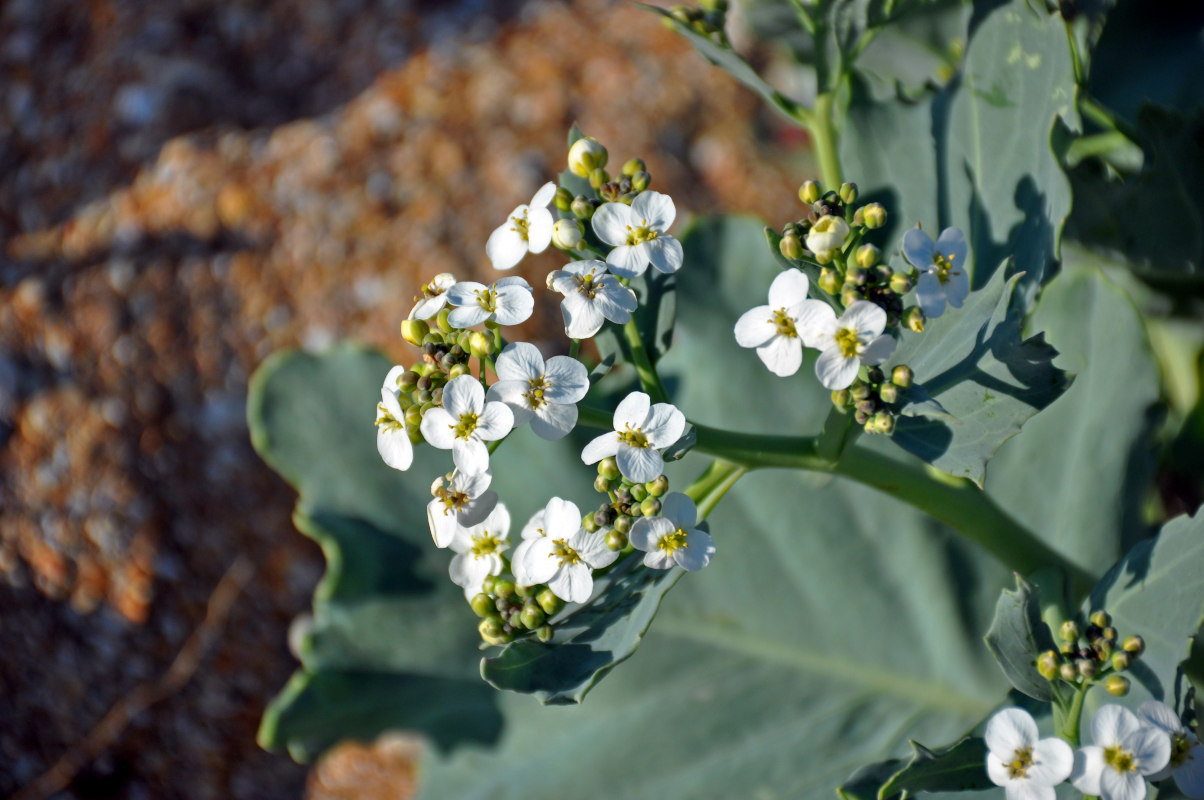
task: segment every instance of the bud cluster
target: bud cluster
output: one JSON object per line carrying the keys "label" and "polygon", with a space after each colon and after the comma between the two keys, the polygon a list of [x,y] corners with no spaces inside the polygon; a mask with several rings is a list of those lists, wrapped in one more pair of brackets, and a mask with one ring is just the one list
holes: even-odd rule
{"label": "bud cluster", "polygon": [[[565,215],[569,215],[577,221],[586,221],[592,218],[594,211],[605,202],[616,202],[628,205],[642,192],[650,187],[651,177],[642,158],[632,158],[623,164],[618,175],[613,176],[605,169],[608,162],[608,151],[598,141],[590,137],[583,137],[575,142],[570,148],[568,159],[569,170],[575,175],[587,179],[593,190],[589,195],[582,194],[574,195],[562,187],[557,190],[553,202],[556,208]],[[572,240],[573,236],[566,223],[560,229],[567,239]],[[556,240],[557,246],[566,249],[561,242]],[[579,230],[584,231],[584,225]]]}
{"label": "bud cluster", "polygon": [[728,41],[725,33],[726,17],[729,5],[728,0],[701,0],[698,6],[675,5],[669,8],[669,12],[673,19],[697,33],[711,39],[717,44],[726,45]]}
{"label": "bud cluster", "polygon": [[583,527],[590,532],[606,530],[606,545],[613,551],[623,551],[629,548],[628,535],[635,521],[640,518],[659,515],[661,508],[661,499],[669,490],[669,481],[663,474],[646,483],[635,483],[622,476],[615,458],[606,458],[599,461],[594,488],[600,493],[608,495],[609,501],[601,504],[596,512],[584,516]]}
{"label": "bud cluster", "polygon": [[1061,680],[1078,689],[1101,681],[1110,695],[1123,696],[1129,692],[1130,680],[1119,673],[1126,671],[1144,650],[1144,641],[1139,635],[1130,636],[1121,641],[1108,613],[1097,609],[1090,615],[1082,629],[1076,621],[1068,620],[1062,624],[1059,633],[1061,643],[1058,650],[1049,650],[1039,656],[1036,666],[1041,675],[1051,681]]}
{"label": "bud cluster", "polygon": [[890,435],[894,429],[898,411],[893,407],[898,403],[901,391],[911,386],[913,379],[912,370],[905,365],[895,366],[888,377],[877,365],[868,369],[864,378],[858,377],[848,388],[831,392],[833,405],[842,412],[853,410],[855,422],[864,427],[865,433]]}
{"label": "bud cluster", "polygon": [[482,587],[482,592],[474,596],[470,603],[472,609],[481,619],[478,630],[484,642],[491,645],[504,644],[527,632],[534,632],[540,641],[550,641],[554,631],[548,620],[564,608],[565,603],[545,585],[528,587],[517,585],[512,576],[504,575],[486,577]]}

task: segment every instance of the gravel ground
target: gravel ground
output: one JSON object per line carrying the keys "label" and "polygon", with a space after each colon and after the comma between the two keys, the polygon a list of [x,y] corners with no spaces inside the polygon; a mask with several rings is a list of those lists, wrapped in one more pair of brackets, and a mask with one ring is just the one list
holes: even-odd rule
{"label": "gravel ground", "polygon": [[[612,158],[645,157],[656,188],[674,195],[680,210],[746,210],[780,222],[796,215],[797,174],[773,162],[799,163],[800,139],[647,14],[613,2],[393,2],[10,0],[0,8],[0,660],[0,797],[26,787],[66,753],[79,757],[61,798],[397,798],[412,786],[412,743],[403,738],[340,748],[311,770],[254,746],[258,717],[295,665],[285,646],[288,621],[304,609],[322,568],[320,553],[291,527],[292,492],[251,452],[243,414],[248,376],[267,355],[280,347],[319,349],[348,336],[403,354],[396,328],[419,284],[438,271],[485,277],[483,242],[498,220],[561,167],[565,133],[573,121],[611,147]],[[206,632],[208,646],[170,666],[202,619],[218,584],[235,561]],[[97,747],[84,738],[116,703],[125,717]],[[537,337],[560,322],[554,305],[537,313],[528,335]],[[557,263],[551,254],[525,262],[522,270],[533,283]]]}

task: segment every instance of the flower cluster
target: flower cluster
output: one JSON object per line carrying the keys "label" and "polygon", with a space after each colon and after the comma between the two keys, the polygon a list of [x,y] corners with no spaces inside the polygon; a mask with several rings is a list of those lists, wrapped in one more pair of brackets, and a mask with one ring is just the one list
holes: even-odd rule
{"label": "flower cluster", "polygon": [[1129,692],[1130,681],[1122,675],[1144,651],[1144,640],[1135,634],[1120,641],[1109,614],[1102,609],[1090,613],[1083,630],[1075,620],[1067,620],[1060,628],[1059,635],[1062,641],[1058,650],[1050,650],[1040,655],[1036,666],[1041,675],[1052,682],[1061,681],[1073,688],[1080,688],[1100,681],[1107,691],[1116,696],[1123,696]]}

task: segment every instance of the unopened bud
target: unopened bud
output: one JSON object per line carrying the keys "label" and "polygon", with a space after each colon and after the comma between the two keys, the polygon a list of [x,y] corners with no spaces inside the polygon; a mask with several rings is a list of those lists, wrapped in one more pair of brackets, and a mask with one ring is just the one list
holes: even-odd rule
{"label": "unopened bud", "polygon": [[1114,642],[1108,639],[1101,639],[1095,643],[1093,649],[1097,657],[1101,662],[1109,659],[1113,652]]}
{"label": "unopened bud", "polygon": [[600,167],[590,171],[588,178],[590,184],[592,188],[597,189],[610,182],[610,177],[608,172]]}
{"label": "unopened bud", "polygon": [[498,617],[492,616],[481,620],[478,627],[479,634],[483,640],[490,644],[500,644],[504,642],[505,638],[502,620]]}
{"label": "unopened bud", "polygon": [[598,525],[594,515],[592,514],[586,514],[582,520],[582,526],[587,532],[592,533],[598,531],[600,526]]}
{"label": "unopened bud", "polygon": [[451,367],[448,373],[449,381],[466,374],[470,374],[470,370],[467,364],[463,363],[458,363]]}
{"label": "unopened bud", "polygon": [[578,219],[585,220],[589,220],[592,216],[595,210],[594,204],[587,198],[582,195],[578,195],[573,200],[571,206],[571,211]]}
{"label": "unopened bud", "polygon": [[661,503],[658,498],[649,496],[638,505],[643,516],[655,516],[660,513],[661,507]]}
{"label": "unopened bud", "polygon": [[841,278],[836,270],[829,267],[825,267],[821,271],[817,284],[821,290],[830,295],[834,295],[838,294],[841,286]]}
{"label": "unopened bud", "polygon": [[1140,656],[1143,652],[1145,647],[1143,638],[1138,635],[1133,635],[1125,639],[1122,645],[1122,649],[1127,653],[1134,657]]}
{"label": "unopened bud", "polygon": [[1062,624],[1059,630],[1059,634],[1062,640],[1069,642],[1076,642],[1079,638],[1079,630],[1075,620],[1065,620]]}
{"label": "unopened bud", "polygon": [[641,170],[630,177],[632,189],[636,192],[642,192],[648,189],[650,185],[652,177],[649,172]]}
{"label": "unopened bud", "polygon": [[802,257],[803,249],[801,241],[795,236],[789,235],[783,237],[780,241],[779,246],[779,250],[784,257],[791,260],[797,260]]}
{"label": "unopened bud", "polygon": [[1113,653],[1111,659],[1111,664],[1113,669],[1118,672],[1125,671],[1131,666],[1133,657],[1127,652],[1122,650]]}
{"label": "unopened bud", "polygon": [[860,402],[865,400],[870,397],[871,391],[870,387],[858,378],[851,386],[848,391],[850,397],[856,402]]}
{"label": "unopened bud", "polygon": [[470,604],[473,611],[478,617],[486,618],[497,613],[496,607],[493,598],[483,593],[479,593],[473,597]]}
{"label": "unopened bud", "polygon": [[917,333],[923,333],[926,319],[922,310],[918,307],[910,307],[903,312],[900,319],[901,323],[910,330]]}
{"label": "unopened bud", "polygon": [[415,389],[421,376],[416,372],[412,370],[408,370],[399,376],[397,385],[399,390],[403,392],[410,392]]}
{"label": "unopened bud", "polygon": [[605,538],[606,546],[613,551],[621,551],[627,546],[628,540],[627,536],[616,528],[608,532]]}
{"label": "unopened bud", "polygon": [[408,319],[402,321],[400,328],[401,334],[404,340],[413,345],[417,346],[421,346],[430,329],[428,324],[425,320]]}
{"label": "unopened bud", "polygon": [[801,185],[798,192],[799,199],[805,204],[810,205],[818,201],[822,195],[822,190],[819,184],[812,180],[808,180]]}
{"label": "unopened bud", "polygon": [[472,355],[477,358],[487,358],[492,356],[493,352],[494,340],[492,336],[482,331],[474,331],[471,336],[469,342],[469,350]]}
{"label": "unopened bud", "polygon": [[601,460],[598,465],[597,470],[598,474],[606,478],[611,481],[617,480],[621,475],[617,462],[614,457],[608,457]]}
{"label": "unopened bud", "polygon": [[1130,681],[1123,676],[1114,674],[1108,677],[1105,682],[1105,688],[1110,694],[1120,697],[1127,695],[1130,689]]}
{"label": "unopened bud", "polygon": [[549,616],[553,616],[564,608],[564,601],[558,597],[549,589],[544,589],[539,594],[536,599],[541,609]]}
{"label": "unopened bud", "polygon": [[445,334],[451,332],[455,329],[448,320],[451,312],[451,308],[445,307],[438,312],[436,319],[436,323],[439,331]]}
{"label": "unopened bud", "polygon": [[892,370],[891,377],[891,382],[901,388],[906,388],[910,387],[913,381],[913,371],[906,365],[898,365]]}
{"label": "unopened bud", "polygon": [[1095,610],[1090,616],[1090,622],[1102,629],[1111,625],[1111,617],[1105,610]]}
{"label": "unopened bud", "polygon": [[1059,661],[1057,653],[1051,650],[1044,653],[1037,659],[1036,666],[1039,673],[1046,679],[1051,681],[1056,679],[1059,674]]}
{"label": "unopened bud", "polygon": [[582,223],[574,219],[560,219],[555,222],[552,237],[552,242],[557,248],[567,251],[576,249],[582,244],[584,231]]}
{"label": "unopened bud", "polygon": [[1088,679],[1094,679],[1098,674],[1098,666],[1095,661],[1085,658],[1081,658],[1077,660],[1075,665],[1079,674]]}
{"label": "unopened bud", "polygon": [[893,414],[887,411],[879,411],[869,420],[873,424],[874,432],[881,434],[888,434],[892,433],[895,426],[895,420]]}
{"label": "unopened bud", "polygon": [[608,159],[607,149],[591,137],[583,137],[575,142],[570,148],[568,155],[568,166],[571,172],[580,177],[588,177],[595,170],[605,166]]}
{"label": "unopened bud", "polygon": [[618,515],[614,521],[614,530],[618,530],[620,534],[625,534],[629,533],[633,523],[632,517],[627,515]]}
{"label": "unopened bud", "polygon": [[407,427],[416,427],[421,424],[422,414],[422,408],[418,405],[411,405],[404,413],[404,422]]}
{"label": "unopened bud", "polygon": [[610,491],[610,481],[601,475],[597,475],[594,482],[595,491],[605,494]]}
{"label": "unopened bud", "polygon": [[900,391],[899,387],[893,383],[884,383],[879,390],[879,396],[884,403],[893,404],[897,402],[899,397]]}
{"label": "unopened bud", "polygon": [[533,630],[543,625],[546,619],[546,615],[542,609],[533,600],[528,600],[524,605],[520,616],[520,620],[526,629]]}
{"label": "unopened bud", "polygon": [[643,484],[635,484],[630,489],[632,499],[637,502],[641,502],[650,495]]}
{"label": "unopened bud", "polygon": [[638,158],[632,158],[623,164],[621,171],[622,174],[629,177],[634,175],[638,172],[646,170],[646,166],[644,161]]}
{"label": "unopened bud", "polygon": [[1063,662],[1059,668],[1059,674],[1062,679],[1068,682],[1073,682],[1076,680],[1078,673],[1074,664],[1067,662]]}
{"label": "unopened bud", "polygon": [[509,598],[515,594],[515,584],[513,580],[509,578],[501,577],[496,580],[493,587],[492,593],[495,597],[504,599]]}
{"label": "unopened bud", "polygon": [[905,295],[912,287],[912,283],[910,277],[905,273],[892,273],[889,279],[888,285],[891,291],[899,295]]}
{"label": "unopened bud", "polygon": [[878,262],[880,251],[875,245],[866,243],[858,247],[855,253],[855,259],[857,264],[862,268],[867,270],[873,267]]}
{"label": "unopened bud", "polygon": [[839,389],[831,392],[831,399],[834,406],[842,411],[848,408],[850,399],[850,394],[848,389]]}
{"label": "unopened bud", "polygon": [[852,222],[854,226],[865,226],[864,213],[864,208],[859,208],[854,211]]}
{"label": "unopened bud", "polygon": [[561,211],[566,212],[570,211],[574,196],[570,191],[563,187],[559,187],[554,196],[553,202],[556,208]]}
{"label": "unopened bud", "polygon": [[539,641],[543,643],[550,642],[554,634],[553,628],[549,625],[544,625],[536,630],[536,635]]}
{"label": "unopened bud", "polygon": [[839,196],[842,202],[847,205],[854,203],[858,195],[858,188],[856,184],[851,182],[844,182],[839,189]]}
{"label": "unopened bud", "polygon": [[806,237],[806,247],[815,254],[818,262],[822,264],[827,263],[842,246],[850,231],[849,225],[841,216],[827,215],[819,219],[811,228]]}
{"label": "unopened bud", "polygon": [[846,283],[841,289],[840,294],[840,299],[843,306],[847,308],[858,300],[862,299],[861,294],[858,288],[855,284]]}
{"label": "unopened bud", "polygon": [[644,484],[644,485],[649,494],[654,497],[661,497],[669,490],[669,482],[667,477],[662,475],[651,481]]}
{"label": "unopened bud", "polygon": [[880,228],[886,223],[887,215],[886,209],[880,203],[872,203],[860,209],[863,217],[863,222],[866,227],[870,229],[875,229]]}
{"label": "unopened bud", "polygon": [[845,274],[845,283],[860,286],[865,284],[867,276],[866,270],[856,264],[852,264],[847,267]]}

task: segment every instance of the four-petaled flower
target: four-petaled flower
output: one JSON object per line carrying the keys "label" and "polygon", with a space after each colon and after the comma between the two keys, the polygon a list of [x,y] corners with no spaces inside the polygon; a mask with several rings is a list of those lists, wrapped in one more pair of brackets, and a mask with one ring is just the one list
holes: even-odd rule
{"label": "four-petaled flower", "polygon": [[1146,795],[1145,778],[1159,773],[1168,763],[1171,752],[1170,738],[1161,730],[1145,725],[1129,710],[1118,705],[1105,705],[1096,712],[1092,720],[1091,731],[1094,745],[1083,747],[1076,752],[1071,781],[1075,788],[1087,795],[1095,795],[1105,800],[1142,800]]}
{"label": "four-petaled flower", "polygon": [[400,405],[397,379],[406,371],[405,367],[395,366],[387,374],[381,389],[381,401],[378,405],[376,419],[378,452],[387,465],[398,470],[406,470],[411,466],[413,458],[413,446],[406,429],[404,419],[404,413]]}
{"label": "four-petaled flower", "polygon": [[561,307],[566,336],[577,339],[593,337],[607,320],[619,324],[627,323],[638,306],[638,301],[633,290],[620,284],[614,276],[607,273],[606,263],[598,260],[584,260],[571,263],[549,274],[548,284],[553,290],[565,295]]}
{"label": "four-petaled flower", "polygon": [[593,570],[608,566],[616,560],[619,554],[606,546],[604,534],[586,532],[582,526],[582,517],[576,504],[559,498],[552,498],[543,511],[542,534],[534,533],[517,547],[510,564],[518,585],[529,586],[545,583],[556,596],[568,602],[581,603],[589,599],[593,591]]}
{"label": "four-petaled flower", "polygon": [[409,315],[409,319],[425,320],[435,316],[443,309],[448,300],[447,291],[456,284],[456,280],[451,273],[439,273],[421,289],[422,295],[416,298],[416,304]]}
{"label": "four-petaled flower", "polygon": [[534,305],[532,288],[522,277],[510,276],[498,280],[487,287],[480,283],[467,281],[457,283],[447,291],[449,302],[456,306],[448,315],[448,322],[455,328],[465,329],[491,320],[500,325],[516,325],[530,318]]}
{"label": "four-petaled flower", "polygon": [[1074,761],[1074,753],[1069,744],[1058,738],[1039,739],[1037,724],[1027,712],[1017,708],[1008,708],[997,713],[987,722],[984,737],[988,752],[986,759],[987,773],[992,782],[1004,788],[1007,800],[1054,800],[1056,795],[1054,787],[1069,777]]}
{"label": "four-petaled flower", "polygon": [[737,342],[741,347],[756,348],[757,355],[773,374],[784,377],[795,374],[801,365],[803,346],[811,343],[803,341],[803,333],[820,319],[817,315],[831,312],[828,306],[820,300],[807,299],[808,279],[800,270],[790,269],[779,274],[771,284],[768,295],[769,305],[755,307],[742,315],[736,323],[734,331]]}
{"label": "four-petaled flower", "polygon": [[442,399],[443,406],[428,409],[422,419],[420,430],[426,441],[438,449],[451,449],[456,469],[472,474],[488,471],[489,453],[485,443],[506,436],[513,427],[513,412],[502,402],[486,402],[485,391],[478,380],[471,375],[461,375],[445,384]]}
{"label": "four-petaled flower", "polygon": [[818,257],[826,259],[842,246],[850,231],[849,225],[841,216],[825,215],[815,222],[808,232],[805,240],[807,248]]}
{"label": "four-petaled flower", "polygon": [[451,543],[451,549],[457,553],[449,565],[449,573],[452,581],[463,588],[466,599],[471,600],[482,591],[482,585],[486,577],[500,574],[503,568],[501,553],[509,547],[508,534],[511,522],[509,512],[504,504],[499,503],[483,521],[470,527],[458,527]]}
{"label": "four-petaled flower", "polygon": [[712,537],[707,533],[694,527],[697,521],[697,506],[686,494],[674,492],[664,496],[659,517],[639,517],[631,528],[629,539],[633,547],[646,552],[643,562],[645,566],[655,569],[668,569],[676,565],[690,571],[700,570],[708,564],[716,551]]}
{"label": "four-petaled flower", "polygon": [[427,506],[428,523],[436,546],[440,548],[450,547],[458,528],[474,525],[481,522],[494,509],[498,501],[497,493],[488,489],[492,477],[488,471],[472,474],[456,470],[450,477],[438,477],[432,485],[431,492],[434,498]]}
{"label": "four-petaled flower", "polygon": [[605,260],[611,273],[624,278],[634,278],[643,274],[649,264],[662,273],[674,273],[683,265],[683,250],[679,241],[666,233],[676,217],[673,200],[666,195],[650,190],[639,193],[629,206],[621,203],[605,203],[592,215],[592,226],[599,239],[613,247]]}
{"label": "four-petaled flower", "polygon": [[582,453],[582,461],[587,464],[595,463],[607,457],[615,457],[621,474],[633,483],[643,483],[653,480],[663,472],[664,460],[659,450],[676,442],[684,431],[686,422],[683,413],[669,403],[650,404],[650,397],[642,392],[632,392],[617,406],[613,417],[614,431],[602,434],[587,444]]}
{"label": "four-petaled flower", "polygon": [[1151,781],[1157,781],[1173,775],[1176,784],[1182,793],[1193,800],[1204,798],[1204,746],[1167,705],[1157,701],[1147,701],[1140,706],[1137,713],[1140,719],[1148,725],[1161,731],[1169,737],[1171,746],[1169,761],[1165,768],[1149,777]]}
{"label": "four-petaled flower", "polygon": [[499,355],[496,361],[496,373],[499,380],[489,388],[486,399],[499,401],[507,405],[513,413],[515,427],[530,422],[533,431],[542,438],[550,440],[561,439],[576,425],[578,415],[576,403],[584,398],[589,388],[588,371],[577,359],[566,356],[555,356],[545,362],[537,347],[527,342],[515,342],[508,345]]}
{"label": "four-petaled flower", "polygon": [[838,320],[833,310],[825,304],[815,308],[814,313],[808,315],[806,330],[800,332],[809,345],[822,350],[814,368],[821,384],[830,391],[847,388],[856,377],[861,364],[877,365],[891,356],[897,343],[894,338],[883,334],[887,318],[884,309],[871,302],[857,299],[848,307]]}
{"label": "four-petaled flower", "polygon": [[961,230],[951,227],[943,230],[935,243],[926,233],[917,228],[910,229],[903,235],[902,248],[905,258],[920,271],[916,287],[917,302],[927,318],[935,318],[942,314],[947,303],[955,308],[959,308],[969,293],[969,281],[965,266],[968,247]]}
{"label": "four-petaled flower", "polygon": [[551,242],[554,224],[553,216],[548,207],[556,193],[556,185],[549,181],[536,192],[529,205],[520,205],[514,209],[507,221],[493,231],[486,243],[486,252],[495,269],[508,270],[517,265],[528,252],[536,254],[543,252]]}

